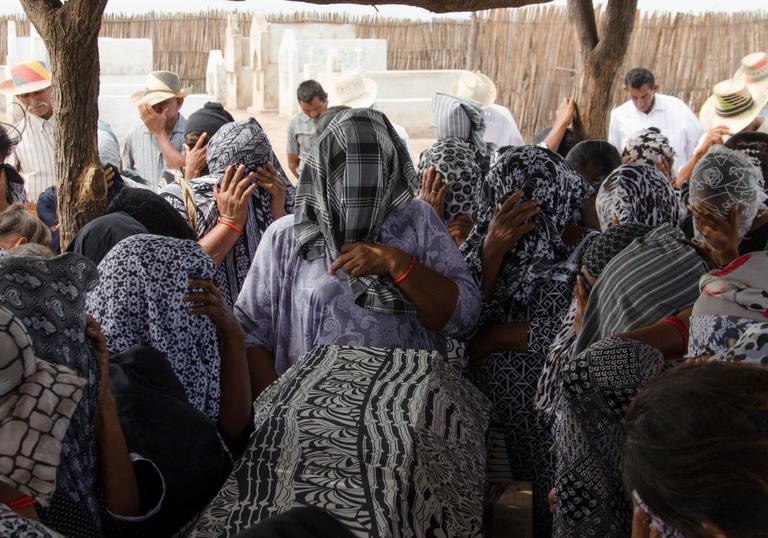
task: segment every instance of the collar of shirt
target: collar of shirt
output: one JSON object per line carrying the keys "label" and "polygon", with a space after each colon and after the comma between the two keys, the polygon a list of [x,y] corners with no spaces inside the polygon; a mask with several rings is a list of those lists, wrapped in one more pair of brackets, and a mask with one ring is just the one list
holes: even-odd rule
{"label": "collar of shirt", "polygon": [[22,129],[25,120],[30,127],[39,131],[52,131],[55,124],[55,116],[50,116],[52,117],[46,120],[28,112],[27,112],[24,120],[19,124],[19,128]]}
{"label": "collar of shirt", "polygon": [[648,113],[644,113],[637,109],[633,102],[633,108],[636,113],[642,116],[648,116],[654,113],[661,112],[665,112],[667,109],[667,104],[664,99],[664,96],[660,94],[656,94],[654,97],[654,103],[652,109]]}

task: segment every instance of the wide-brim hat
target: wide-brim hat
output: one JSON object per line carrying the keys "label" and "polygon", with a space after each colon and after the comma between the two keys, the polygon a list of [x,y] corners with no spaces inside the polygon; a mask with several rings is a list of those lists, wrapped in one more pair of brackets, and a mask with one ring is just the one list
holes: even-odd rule
{"label": "wide-brim hat", "polygon": [[745,81],[748,84],[753,84],[768,88],[768,55],[764,52],[755,52],[744,57],[741,61],[741,66],[734,75],[733,79]]}
{"label": "wide-brim hat", "polygon": [[153,71],[147,77],[147,81],[144,89],[133,93],[130,97],[131,101],[136,105],[147,104],[151,106],[173,98],[184,98],[189,94],[188,90],[181,87],[181,82],[177,74],[169,71]]}
{"label": "wide-brim hat", "polygon": [[464,71],[454,83],[450,86],[450,93],[455,96],[471,99],[480,103],[483,109],[490,107],[495,101],[497,97],[497,89],[494,83],[489,77],[478,71],[474,72],[468,71]]}
{"label": "wide-brim hat", "polygon": [[372,79],[364,76],[361,71],[356,70],[346,73],[338,74],[332,78],[328,101],[330,106],[347,106],[351,108],[368,108],[373,105],[376,99],[378,91],[378,84]]}
{"label": "wide-brim hat", "polygon": [[702,125],[707,129],[720,125],[728,127],[732,135],[741,131],[751,123],[760,113],[768,101],[768,87],[754,84],[748,84],[742,79],[728,79],[717,84],[713,89],[713,93],[707,100],[702,107],[699,115]]}
{"label": "wide-brim hat", "polygon": [[51,86],[51,78],[50,71],[44,63],[38,60],[31,60],[16,65],[11,68],[11,78],[0,82],[0,92],[16,96],[31,93],[45,89]]}

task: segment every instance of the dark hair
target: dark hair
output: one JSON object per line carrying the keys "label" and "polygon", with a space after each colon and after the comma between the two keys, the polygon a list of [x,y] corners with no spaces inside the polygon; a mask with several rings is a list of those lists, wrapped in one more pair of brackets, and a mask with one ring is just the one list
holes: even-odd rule
{"label": "dark hair", "polygon": [[23,204],[19,203],[15,203],[4,210],[0,215],[0,237],[12,234],[18,234],[27,239],[28,242],[41,244],[45,246],[50,246],[51,242],[51,233],[48,227],[38,218],[26,210]]}
{"label": "dark hair", "polygon": [[768,134],[760,132],[741,132],[732,136],[725,142],[725,146],[730,149],[742,151],[753,157],[759,161],[759,165],[763,174],[764,188],[768,190],[768,159]]}
{"label": "dark hair", "polygon": [[341,105],[327,108],[324,112],[319,115],[316,121],[316,131],[318,135],[322,133],[338,114],[346,110],[350,109],[350,106]]}
{"label": "dark hair", "polygon": [[700,536],[702,522],[710,522],[730,538],[764,535],[768,526],[768,399],[768,369],[746,365],[714,362],[675,368],[651,380],[633,400],[626,418],[624,456],[624,480],[629,492],[636,492],[651,512],[665,524],[688,536]]}
{"label": "dark hair", "polygon": [[179,212],[166,200],[161,196],[149,190],[140,188],[125,188],[114,198],[107,208],[105,214],[124,212],[138,221],[152,234],[181,239],[197,240],[196,236]]}
{"label": "dark hair", "polygon": [[299,84],[297,91],[297,99],[302,102],[309,103],[315,99],[313,98],[318,98],[322,101],[327,101],[327,94],[319,83],[314,80],[306,80]]}
{"label": "dark hair", "polygon": [[[575,145],[581,141],[581,140],[574,130],[569,127],[566,129],[562,139],[558,148],[548,148],[553,151],[554,151],[564,158],[567,155]],[[543,129],[534,135],[534,145],[537,145],[544,141],[551,131],[551,127]]]}
{"label": "dark hair", "polygon": [[608,175],[622,164],[622,160],[618,150],[606,140],[598,139],[588,139],[577,143],[566,155],[566,160],[581,176],[592,184],[595,188],[599,187]]}
{"label": "dark hair", "polygon": [[6,128],[0,128],[0,162],[4,161],[11,153],[13,149],[19,140],[18,138],[14,139],[10,136]]}
{"label": "dark hair", "polygon": [[25,243],[5,251],[5,257],[40,257],[49,258],[55,255],[52,249],[44,245],[37,243]]}
{"label": "dark hair", "polygon": [[636,67],[627,72],[624,78],[624,84],[626,88],[631,88],[638,89],[645,85],[649,85],[649,88],[654,88],[655,84],[655,78],[652,72],[646,68],[640,67]]}

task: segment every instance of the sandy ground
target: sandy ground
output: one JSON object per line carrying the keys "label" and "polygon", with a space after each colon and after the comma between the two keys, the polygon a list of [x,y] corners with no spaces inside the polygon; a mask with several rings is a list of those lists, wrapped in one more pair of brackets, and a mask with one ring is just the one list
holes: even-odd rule
{"label": "sandy ground", "polygon": [[[254,115],[266,132],[277,156],[285,171],[290,175],[286,153],[287,130],[290,119],[280,117],[275,113],[267,112]],[[415,165],[417,165],[419,156],[422,151],[434,143],[435,139],[423,138],[411,139],[412,151],[411,156]],[[253,115],[244,110],[237,110],[232,113],[236,120],[245,119]]]}

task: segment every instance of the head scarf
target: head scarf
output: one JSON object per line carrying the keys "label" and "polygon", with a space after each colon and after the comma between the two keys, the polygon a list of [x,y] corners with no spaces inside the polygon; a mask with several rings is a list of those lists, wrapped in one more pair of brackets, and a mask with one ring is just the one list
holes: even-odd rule
{"label": "head scarf", "polygon": [[6,190],[6,194],[5,195],[7,204],[20,203],[24,203],[26,199],[26,193],[24,185],[24,180],[14,167],[9,164],[4,163],[0,165],[0,169],[5,172]]}
{"label": "head scarf", "polygon": [[212,279],[214,268],[211,259],[196,242],[151,235],[135,235],[121,241],[106,256],[99,265],[99,284],[88,294],[87,305],[88,311],[101,325],[111,353],[119,353],[136,346],[150,346],[166,354],[192,405],[214,421],[218,420],[220,388],[219,384],[220,356],[217,334],[212,322],[208,317],[190,315],[184,310],[188,305],[181,300],[190,290],[188,278]]}
{"label": "head scarf", "polygon": [[[740,151],[729,149],[718,145],[710,149],[707,153],[696,165],[692,173],[690,183],[690,203],[703,205],[723,217],[728,218],[731,207],[737,204],[741,205],[740,224],[739,222],[741,236],[745,236],[749,230],[760,206],[766,197],[763,188],[762,172],[747,155]],[[696,238],[701,240],[701,236],[696,227],[694,218],[694,227]]]}
{"label": "head scarf", "polygon": [[[413,200],[414,192],[418,186],[418,178],[405,146],[383,113],[368,109],[352,109],[340,113],[319,137],[308,155],[297,189],[294,231],[299,254],[305,260],[312,260],[328,255],[336,259],[342,244],[365,241],[379,242],[382,225],[390,213],[404,207]],[[415,308],[389,278],[374,275],[357,278],[348,277],[356,305],[378,312],[415,314]]]}
{"label": "head scarf", "polygon": [[75,252],[86,257],[98,265],[111,249],[122,240],[133,235],[150,233],[143,225],[125,213],[119,212],[105,215],[97,218],[85,225],[77,234],[68,247],[68,251]]}
{"label": "head scarf", "polygon": [[683,215],[677,196],[669,182],[658,169],[650,165],[638,163],[621,165],[605,179],[598,192],[596,202],[596,208],[602,231],[606,230],[617,222],[620,224],[630,222],[645,224],[654,227],[667,222],[676,226]]}
{"label": "head scarf", "polygon": [[184,135],[191,133],[202,132],[207,133],[209,137],[217,133],[220,128],[226,124],[235,121],[230,113],[226,111],[221,103],[213,102],[206,102],[202,108],[194,112],[186,119],[184,127]]}
{"label": "head scarf", "polygon": [[98,127],[97,133],[98,153],[99,161],[102,166],[107,166],[112,165],[119,171],[121,167],[120,148],[116,135],[109,129],[108,125],[100,121]]}
{"label": "head scarf", "polygon": [[759,366],[768,367],[768,322],[754,324],[749,327],[732,347],[711,357],[710,361],[736,362],[744,364],[750,364]]}
{"label": "head scarf", "polygon": [[509,300],[524,304],[530,299],[536,287],[536,282],[546,278],[552,278],[552,267],[569,256],[570,249],[561,240],[567,224],[575,222],[574,218],[593,191],[589,183],[571,168],[562,157],[551,151],[537,146],[519,146],[506,151],[490,171],[485,180],[485,194],[481,197],[485,207],[479,209],[475,227],[461,248],[470,266],[478,275],[482,274],[482,244],[497,206],[518,190],[523,190],[525,199],[536,201],[541,212],[536,217],[537,228],[522,237],[515,248],[506,254],[497,282],[494,298],[502,308],[509,308]]}
{"label": "head scarf", "polygon": [[0,307],[0,479],[23,493],[34,496],[38,502],[46,506],[55,488],[56,469],[60,461],[62,442],[72,416],[82,395],[82,388],[87,382],[65,366],[54,365],[36,358],[29,334],[20,321],[6,308]]}
{"label": "head scarf", "polygon": [[667,137],[659,132],[657,128],[650,128],[644,129],[629,139],[627,141],[622,152],[622,157],[625,162],[630,163],[641,163],[654,166],[662,160],[665,159],[670,163],[674,162],[675,152]]}
{"label": "head scarf", "polygon": [[587,272],[595,278],[598,278],[607,264],[620,252],[636,239],[645,235],[652,230],[652,227],[644,224],[630,222],[613,226],[596,238],[585,251],[583,258],[582,263]]}
{"label": "head scarf", "polygon": [[85,294],[95,283],[97,272],[94,264],[80,255],[69,253],[55,258],[23,257],[0,257],[0,303],[19,319],[30,335],[36,357],[54,365],[65,366],[88,383],[83,386],[80,402],[70,420],[70,426],[63,440],[60,466],[56,475],[56,491],[52,499],[62,495],[81,506],[98,522],[100,510],[96,494],[98,473],[95,422],[101,375],[99,364],[92,347],[85,335]]}
{"label": "head scarf", "polygon": [[484,114],[480,102],[443,93],[438,92],[433,95],[432,106],[432,121],[437,140],[448,138],[457,138],[469,141],[483,157],[488,157],[490,153],[483,139],[483,135],[486,127]]}
{"label": "head scarf", "polygon": [[133,218],[146,228],[148,233],[181,239],[198,239],[181,216],[163,197],[147,189],[133,188],[125,188],[111,201],[106,210],[106,214],[121,212]]}
{"label": "head scarf", "polygon": [[477,197],[480,192],[483,175],[474,150],[469,144],[458,138],[447,138],[436,142],[422,153],[419,164],[418,177],[423,179],[423,174],[428,167],[433,166],[442,177],[443,182],[448,189],[445,199],[445,206],[444,217],[446,222],[450,222],[460,214],[466,214],[473,215],[477,205]]}

